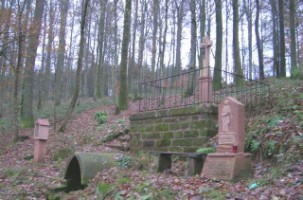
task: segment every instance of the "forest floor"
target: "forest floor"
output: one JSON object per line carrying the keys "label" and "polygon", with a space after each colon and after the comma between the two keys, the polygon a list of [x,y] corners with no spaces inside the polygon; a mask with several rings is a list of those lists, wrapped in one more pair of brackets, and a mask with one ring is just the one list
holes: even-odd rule
{"label": "forest floor", "polygon": [[[64,133],[55,133],[51,128],[47,148],[47,157],[44,163],[33,163],[34,140],[33,136],[33,129],[22,129],[21,134],[25,140],[17,143],[13,143],[13,133],[9,131],[0,132],[0,200],[31,199],[130,199],[189,199],[193,200],[212,199],[303,199],[303,100],[303,83],[287,81],[278,86],[276,91],[282,91],[278,96],[272,96],[273,107],[248,120],[246,131],[252,133],[252,140],[254,160],[254,178],[243,181],[233,182],[202,178],[198,176],[194,177],[184,177],[184,162],[178,158],[174,159],[172,174],[155,173],[150,167],[151,163],[147,155],[141,152],[134,155],[127,152],[121,151],[108,147],[108,143],[104,143],[104,138],[113,133],[121,132],[128,127],[128,117],[137,111],[137,106],[135,102],[131,102],[128,110],[116,116],[114,105],[101,106],[81,112],[71,119]],[[65,184],[64,174],[69,157],[76,151],[95,152],[116,152],[131,158],[128,163],[129,167],[124,169],[118,168],[111,168],[98,173],[88,186],[84,189],[67,193],[63,192],[56,193],[52,190]],[[105,124],[99,125],[94,118],[94,114],[100,111],[108,111],[108,119]],[[261,139],[274,141],[276,149],[270,148],[274,152],[269,153],[269,148],[264,147],[267,143]],[[120,142],[116,139],[109,143],[116,144]],[[289,144],[283,150],[281,143]]]}

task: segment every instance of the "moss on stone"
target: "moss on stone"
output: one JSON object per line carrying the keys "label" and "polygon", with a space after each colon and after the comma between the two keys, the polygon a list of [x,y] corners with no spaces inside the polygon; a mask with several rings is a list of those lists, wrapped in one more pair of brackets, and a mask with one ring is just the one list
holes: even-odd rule
{"label": "moss on stone", "polygon": [[186,129],[190,128],[191,123],[189,122],[184,122],[186,123],[181,123],[180,127],[182,128],[180,129]]}
{"label": "moss on stone", "polygon": [[174,137],[177,138],[183,138],[184,136],[183,131],[178,131],[174,133]]}
{"label": "moss on stone", "polygon": [[174,124],[170,124],[169,129],[172,131],[176,130],[180,130],[180,124],[178,123],[172,123]]}
{"label": "moss on stone", "polygon": [[171,142],[170,139],[166,138],[164,139],[158,140],[156,144],[157,147],[163,147],[170,146]]}
{"label": "moss on stone", "polygon": [[143,140],[143,145],[142,143],[143,148],[148,148],[155,147],[155,141],[153,140]]}
{"label": "moss on stone", "polygon": [[160,124],[156,125],[155,129],[156,127],[156,131],[168,131],[169,129],[169,125],[165,124]]}
{"label": "moss on stone", "polygon": [[193,146],[197,146],[200,147],[204,145],[207,140],[207,138],[197,138],[193,140]]}
{"label": "moss on stone", "polygon": [[146,139],[160,139],[160,136],[162,136],[158,133],[148,133],[150,134],[146,134]]}
{"label": "moss on stone", "polygon": [[199,136],[199,132],[196,130],[188,130],[190,131],[185,131],[184,134],[184,138],[197,138]]}
{"label": "moss on stone", "polygon": [[165,139],[170,139],[174,137],[174,133],[172,132],[166,132],[162,133],[162,138]]}
{"label": "moss on stone", "polygon": [[176,139],[172,140],[172,145],[175,146],[191,146],[193,142],[193,140],[191,139]]}

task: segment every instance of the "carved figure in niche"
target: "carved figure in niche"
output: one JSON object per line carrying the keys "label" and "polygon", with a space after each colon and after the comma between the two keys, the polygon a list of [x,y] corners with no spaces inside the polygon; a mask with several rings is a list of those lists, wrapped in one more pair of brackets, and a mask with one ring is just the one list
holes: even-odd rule
{"label": "carved figure in niche", "polygon": [[223,107],[221,115],[222,119],[222,131],[226,132],[229,131],[229,126],[232,116],[232,114],[230,106],[228,104],[228,100],[225,100],[224,104],[226,104]]}

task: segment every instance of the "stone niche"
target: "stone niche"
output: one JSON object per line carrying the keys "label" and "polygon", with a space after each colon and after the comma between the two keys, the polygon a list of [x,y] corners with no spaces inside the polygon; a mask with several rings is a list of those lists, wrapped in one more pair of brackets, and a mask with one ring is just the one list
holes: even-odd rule
{"label": "stone niche", "polygon": [[130,117],[130,132],[131,136],[130,147],[130,151],[138,151],[143,150],[147,151],[151,150],[164,151],[189,152],[194,152],[204,144],[209,138],[214,136],[217,132],[216,123],[217,125],[217,114],[218,110],[217,107],[209,104],[202,105],[198,105],[181,108],[177,108],[139,113],[135,114]]}
{"label": "stone niche", "polygon": [[219,130],[217,135],[218,145],[215,153],[208,154],[205,162],[203,167],[202,174],[203,177],[223,179],[224,180],[234,180],[252,177],[253,174],[251,162],[251,154],[247,153],[244,153],[245,135],[245,113],[244,106],[242,103],[231,97],[227,97],[220,103],[219,108],[219,114],[218,118],[219,126]]}

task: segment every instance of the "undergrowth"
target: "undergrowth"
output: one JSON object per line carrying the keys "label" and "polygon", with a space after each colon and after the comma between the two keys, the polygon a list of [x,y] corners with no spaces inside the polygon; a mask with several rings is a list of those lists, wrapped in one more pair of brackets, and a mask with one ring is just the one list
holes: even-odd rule
{"label": "undergrowth", "polygon": [[255,159],[260,160],[266,159],[272,161],[283,163],[291,162],[301,157],[303,152],[302,144],[303,138],[303,85],[302,81],[287,79],[276,79],[271,81],[271,106],[259,113],[258,115],[252,116],[247,119],[246,134],[246,142],[245,147],[246,151],[252,152]]}

